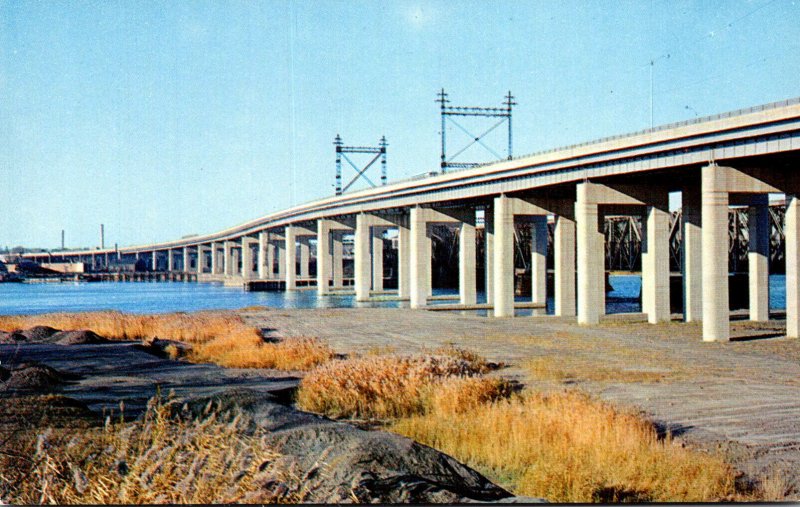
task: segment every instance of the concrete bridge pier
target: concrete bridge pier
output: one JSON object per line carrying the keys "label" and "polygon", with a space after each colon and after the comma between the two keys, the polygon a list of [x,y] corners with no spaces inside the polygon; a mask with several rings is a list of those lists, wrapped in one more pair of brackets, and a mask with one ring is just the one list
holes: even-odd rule
{"label": "concrete bridge pier", "polygon": [[786,336],[792,338],[800,338],[800,205],[800,192],[795,191],[786,195],[786,207],[784,231],[785,239],[786,283]]}
{"label": "concrete bridge pier", "polygon": [[230,277],[234,275],[236,271],[235,269],[233,255],[232,253],[233,247],[232,241],[225,240],[223,244],[223,272],[226,277]]}
{"label": "concrete bridge pier", "polygon": [[702,290],[703,286],[702,275],[702,239],[701,216],[701,197],[700,182],[698,181],[684,187],[682,191],[682,265],[683,305],[684,310],[683,317],[686,322],[702,321]]}
{"label": "concrete bridge pier", "polygon": [[515,219],[518,214],[532,217],[532,301],[544,304],[546,300],[546,264],[547,234],[546,223],[548,211],[526,200],[501,195],[494,200],[493,277],[493,304],[495,317],[514,317],[515,276],[514,261]]}
{"label": "concrete bridge pier", "polygon": [[411,308],[421,308],[427,306],[428,287],[431,276],[430,244],[431,240],[428,229],[428,225],[425,219],[427,210],[420,207],[411,207],[409,217],[409,254],[410,272],[409,295]]}
{"label": "concrete bridge pier", "polygon": [[272,267],[268,263],[268,247],[269,233],[266,231],[261,231],[258,235],[258,240],[257,261],[257,276],[259,280],[264,280],[270,278],[271,270],[268,270],[268,266]]}
{"label": "concrete bridge pier", "polygon": [[[409,221],[409,239],[408,244],[409,256],[409,291],[410,307],[415,308],[426,307],[428,298],[432,295],[432,242],[429,225],[440,223],[461,225],[465,223],[471,225],[473,238],[472,245],[473,252],[464,256],[460,256],[460,266],[474,258],[474,209],[466,210],[462,208],[444,209],[423,208],[418,206],[410,208]],[[470,288],[464,284],[459,287],[460,299],[471,298],[471,294],[475,292],[474,260],[473,263],[472,276],[465,277],[465,282],[470,284]],[[460,272],[464,271],[466,276],[466,266],[458,268]],[[401,245],[401,249],[406,248]],[[404,259],[401,264],[405,263]]]}
{"label": "concrete bridge pier", "polygon": [[[200,275],[204,273],[207,265],[206,259],[206,255],[207,247],[203,245],[198,245],[196,249],[196,263],[195,270],[197,275]],[[187,272],[191,272],[188,269]]]}
{"label": "concrete bridge pier", "polygon": [[576,227],[573,213],[568,216],[562,214],[555,217],[553,245],[554,251],[554,312],[555,316],[571,317],[576,315],[575,268]]}
{"label": "concrete bridge pier", "polygon": [[386,227],[373,227],[372,230],[371,253],[372,267],[371,266],[372,276],[372,291],[384,291],[383,274],[383,264],[384,246],[383,235],[386,230]]}
{"label": "concrete bridge pier", "polygon": [[647,314],[649,323],[669,322],[670,318],[670,298],[669,246],[670,214],[668,206],[668,194],[666,190],[660,190],[656,188],[652,192],[649,200],[651,204],[646,207],[642,222],[643,226],[642,257],[642,312]]}
{"label": "concrete bridge pier", "polygon": [[397,254],[398,264],[398,297],[401,299],[410,299],[410,240],[409,215],[401,215],[398,219],[398,250]]}
{"label": "concrete bridge pier", "polygon": [[342,289],[344,286],[344,251],[343,234],[339,233],[334,233],[331,238],[332,246],[332,288],[337,289]]}
{"label": "concrete bridge pier", "polygon": [[299,277],[302,279],[308,279],[310,275],[310,247],[309,238],[306,236],[300,236],[298,239],[299,261]]}
{"label": "concrete bridge pier", "polygon": [[760,194],[753,197],[748,208],[748,231],[749,243],[748,247],[749,285],[749,320],[754,321],[769,321],[769,262],[770,226],[767,194]]}
{"label": "concrete bridge pier", "polygon": [[484,285],[487,304],[493,304],[494,284],[493,280],[494,276],[494,210],[492,205],[489,205],[484,208],[484,267]]}
{"label": "concrete bridge pier", "polygon": [[276,250],[277,280],[285,280],[286,273],[286,269],[287,261],[286,263],[287,250],[284,235],[281,239],[281,241],[276,242]]}
{"label": "concrete bridge pier", "polygon": [[[459,237],[459,293],[460,303],[466,305],[473,305],[477,303],[476,279],[476,235],[474,217],[472,221],[463,221],[460,226]],[[546,245],[546,236],[545,238],[545,247]]]}
{"label": "concrete bridge pier", "polygon": [[281,253],[285,254],[282,262],[285,279],[285,291],[296,290],[297,269],[296,265],[297,251],[296,245],[297,241],[296,226],[285,226],[284,237],[284,248]]}
{"label": "concrete bridge pier", "polygon": [[267,264],[266,269],[267,279],[276,279],[275,263],[277,258],[277,248],[276,244],[270,241],[267,245],[266,262]]}
{"label": "concrete bridge pier", "polygon": [[[547,287],[547,216],[534,216],[531,223],[531,302],[546,305]],[[546,314],[546,308],[532,310],[534,315],[542,315]]]}
{"label": "concrete bridge pier", "polygon": [[341,288],[343,284],[343,247],[341,237],[342,232],[353,230],[353,225],[349,222],[327,219],[319,219],[317,223],[317,290],[320,295],[328,294],[333,289]]}
{"label": "concrete bridge pier", "polygon": [[383,231],[396,225],[393,220],[386,216],[364,213],[359,213],[356,217],[355,226],[354,249],[354,282],[357,301],[369,301],[370,290],[383,291]]}
{"label": "concrete bridge pier", "polygon": [[703,341],[728,341],[730,337],[728,286],[728,250],[730,241],[728,231],[728,204],[739,204],[743,202],[749,206],[750,230],[749,274],[750,318],[754,320],[766,320],[768,316],[768,259],[769,223],[766,208],[768,193],[787,193],[786,224],[784,228],[786,252],[786,302],[787,336],[798,337],[798,312],[800,301],[797,294],[798,270],[797,246],[798,236],[794,193],[799,187],[800,179],[795,173],[779,174],[767,168],[752,168],[744,169],[722,166],[712,163],[701,168],[702,215]]}
{"label": "concrete bridge pier", "polygon": [[242,279],[246,281],[254,278],[253,262],[253,251],[252,246],[257,240],[247,236],[241,237],[241,259],[242,263],[241,268]]}
{"label": "concrete bridge pier", "polygon": [[172,249],[168,249],[167,252],[167,271],[169,272],[173,272],[174,270],[174,253]]}
{"label": "concrete bridge pier", "polygon": [[189,273],[191,268],[190,263],[190,254],[188,245],[182,248],[182,271],[185,273]]}

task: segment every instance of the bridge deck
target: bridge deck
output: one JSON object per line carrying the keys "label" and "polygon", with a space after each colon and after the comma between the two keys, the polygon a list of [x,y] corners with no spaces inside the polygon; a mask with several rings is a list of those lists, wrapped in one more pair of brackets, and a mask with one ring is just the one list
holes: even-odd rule
{"label": "bridge deck", "polygon": [[[783,334],[782,322],[756,323],[735,320],[732,324],[733,343],[699,343],[701,325],[676,322],[653,325],[631,319],[607,318],[599,326],[577,327],[573,320],[550,317],[524,317],[512,319],[490,319],[469,315],[419,310],[366,308],[362,309],[270,310],[244,313],[249,321],[261,327],[273,329],[276,336],[317,336],[328,341],[339,352],[365,352],[372,348],[390,348],[406,353],[453,343],[476,350],[493,361],[501,361],[512,365],[499,373],[538,387],[561,389],[565,385],[535,377],[523,365],[541,358],[544,363],[578,373],[571,382],[614,403],[636,406],[670,429],[681,438],[705,448],[723,447],[741,470],[754,475],[764,474],[774,465],[791,472],[795,485],[800,484],[800,341],[782,338],[755,339]],[[626,381],[621,381],[623,372],[631,372]]]}

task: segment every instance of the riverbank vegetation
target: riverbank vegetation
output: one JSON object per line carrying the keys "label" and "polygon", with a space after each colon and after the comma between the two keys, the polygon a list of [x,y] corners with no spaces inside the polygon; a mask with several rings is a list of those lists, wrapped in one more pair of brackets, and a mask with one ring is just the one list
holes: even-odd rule
{"label": "riverbank vegetation", "polygon": [[542,394],[530,392],[515,393],[507,381],[481,375],[486,372],[476,365],[487,363],[475,355],[462,353],[472,358],[472,363],[451,355],[427,356],[371,356],[331,362],[309,373],[301,382],[297,397],[300,408],[339,418],[379,420],[385,427],[454,456],[519,495],[540,497],[559,502],[675,501],[692,502],[743,499],[746,492],[737,490],[735,471],[720,458],[682,447],[668,437],[660,438],[654,426],[636,414],[621,410],[576,391]]}
{"label": "riverbank vegetation", "polygon": [[[337,359],[332,349],[318,339],[301,337],[266,342],[258,329],[247,325],[236,313],[215,311],[191,314],[137,315],[109,312],[0,317],[0,329],[13,330],[42,325],[64,330],[89,329],[109,339],[138,340],[157,337],[191,344],[186,356],[190,361],[211,362],[227,367],[307,370],[296,395],[297,405],[302,409],[342,419],[364,420],[446,452],[517,494],[562,502],[670,501],[689,502],[760,499],[765,495],[745,490],[737,481],[737,472],[720,457],[690,449],[658,433],[653,424],[632,412],[620,409],[572,389],[548,394],[516,390],[511,383],[490,373],[494,366],[473,352],[454,347],[426,351],[420,355],[401,355],[393,351],[372,350],[360,357]],[[181,502],[204,503],[243,500],[242,492],[205,483],[194,497],[178,478],[186,475],[185,463],[172,462],[176,445],[193,445],[214,470],[224,462],[231,470],[239,468],[240,445],[255,446],[251,452],[269,455],[269,449],[259,447],[258,440],[241,440],[234,427],[213,421],[202,428],[182,423],[189,440],[179,438],[157,407],[152,407],[143,425],[133,430],[113,425],[74,437],[70,443],[51,444],[39,449],[33,441],[21,456],[33,453],[38,459],[27,470],[29,488],[4,497],[26,503],[44,502]],[[74,463],[86,461],[74,453],[82,449],[113,448],[130,465],[145,456],[164,456],[163,479],[152,479],[157,486],[146,492],[107,471],[110,465],[94,454],[77,476]],[[524,365],[541,378],[572,376],[540,362]],[[167,492],[177,487],[183,496],[169,496]],[[153,470],[142,468],[140,472],[151,478]],[[663,379],[646,377],[637,381],[659,381]],[[214,446],[219,446],[219,456],[213,454]],[[177,357],[178,348],[167,349]]]}
{"label": "riverbank vegetation", "polygon": [[[259,329],[246,324],[240,316],[233,312],[218,311],[145,315],[129,314],[116,311],[62,313],[16,316],[0,316],[0,329],[10,331],[38,326],[47,326],[61,330],[90,330],[108,339],[115,340],[149,340],[156,338],[180,341],[192,346],[186,353],[186,359],[195,362],[209,362],[232,368],[270,368],[282,370],[308,370],[331,359],[334,355],[331,348],[317,339],[300,337],[270,342],[264,340]],[[168,351],[174,357],[178,355],[174,347]]]}
{"label": "riverbank vegetation", "polygon": [[[172,407],[155,397],[140,420],[129,423],[107,419],[104,425],[76,432],[66,428],[49,429],[41,433],[19,432],[4,441],[0,455],[0,499],[15,504],[175,504],[179,503],[204,504],[245,502],[252,503],[299,502],[303,500],[302,487],[297,479],[272,466],[280,456],[266,442],[263,435],[243,414],[225,413],[213,409],[201,418],[182,418],[175,415]],[[261,489],[262,482],[278,478],[297,487],[278,490]]]}

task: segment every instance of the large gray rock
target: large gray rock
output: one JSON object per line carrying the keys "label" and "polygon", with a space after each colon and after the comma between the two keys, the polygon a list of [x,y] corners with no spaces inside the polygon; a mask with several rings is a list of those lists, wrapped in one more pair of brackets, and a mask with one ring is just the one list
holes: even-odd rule
{"label": "large gray rock", "polygon": [[[492,483],[480,474],[447,455],[409,439],[389,432],[361,430],[351,425],[297,410],[279,403],[274,398],[246,389],[232,389],[211,397],[198,398],[185,404],[183,409],[198,416],[209,403],[218,404],[223,411],[238,407],[251,416],[257,425],[269,431],[269,442],[281,456],[279,467],[300,480],[308,494],[303,501],[318,503],[459,503],[466,502],[512,500],[513,495]],[[281,480],[268,480],[261,486],[270,492],[280,492],[290,488]]]}
{"label": "large gray rock", "polygon": [[73,331],[63,331],[53,334],[50,338],[50,340],[59,345],[72,345],[95,344],[107,343],[110,341],[90,330],[75,330]]}

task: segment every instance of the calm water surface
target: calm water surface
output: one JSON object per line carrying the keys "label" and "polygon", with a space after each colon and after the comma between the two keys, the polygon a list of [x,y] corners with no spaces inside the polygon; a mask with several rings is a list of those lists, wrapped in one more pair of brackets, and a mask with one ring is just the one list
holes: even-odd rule
{"label": "calm water surface", "polygon": [[[278,292],[244,292],[241,288],[225,287],[220,284],[171,282],[107,282],[85,283],[64,282],[44,284],[22,284],[10,283],[0,284],[0,314],[28,314],[64,311],[70,312],[102,310],[117,310],[133,313],[152,313],[214,309],[235,309],[257,305],[278,308],[390,307],[407,306],[407,303],[394,301],[374,301],[366,303],[357,303],[353,295],[335,295],[318,297],[315,290],[302,290],[288,293]],[[614,290],[607,295],[607,313],[640,312],[638,297],[642,279],[637,275],[616,275],[609,278]],[[770,275],[770,309],[785,309],[785,275]],[[457,296],[457,290],[437,289],[433,294]],[[553,313],[553,298],[548,298],[547,313]],[[478,302],[485,302],[485,294],[478,293]],[[452,303],[457,301],[434,301],[432,304]],[[532,313],[528,310],[517,312],[523,315]],[[519,302],[528,298],[517,298]]]}

